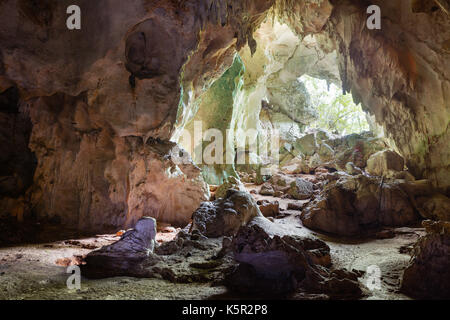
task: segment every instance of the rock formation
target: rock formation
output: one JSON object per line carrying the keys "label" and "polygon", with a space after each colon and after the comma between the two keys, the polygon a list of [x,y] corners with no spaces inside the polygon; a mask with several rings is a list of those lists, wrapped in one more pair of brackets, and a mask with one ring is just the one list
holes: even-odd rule
{"label": "rock formation", "polygon": [[249,193],[229,189],[226,195],[226,197],[217,199],[213,202],[203,202],[197,210],[192,214],[192,230],[197,230],[203,235],[209,237],[231,236],[235,234],[242,225],[244,225],[253,218],[262,215],[258,206]]}
{"label": "rock formation", "polygon": [[381,179],[367,177],[363,175],[355,176],[342,175],[337,181],[328,182],[321,193],[303,209],[301,218],[304,225],[312,229],[343,236],[365,235],[368,231],[384,226],[404,226],[413,224],[418,222],[419,216],[411,199],[412,195],[407,193],[398,183],[385,181]]}
{"label": "rock formation", "polygon": [[414,246],[413,253],[410,262],[403,275],[401,290],[405,293],[414,298],[427,299],[449,299],[450,295],[450,289],[448,285],[450,281],[449,262],[450,264],[450,240],[449,236],[450,226],[449,222],[435,222],[427,220],[423,222],[427,232],[427,235],[421,238]]}

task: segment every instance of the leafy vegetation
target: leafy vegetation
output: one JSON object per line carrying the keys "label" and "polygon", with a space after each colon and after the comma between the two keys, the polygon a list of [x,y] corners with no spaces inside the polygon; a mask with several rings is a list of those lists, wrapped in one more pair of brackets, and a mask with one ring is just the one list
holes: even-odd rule
{"label": "leafy vegetation", "polygon": [[341,90],[335,84],[327,84],[326,80],[321,80],[305,75],[298,80],[304,83],[310,95],[312,104],[316,109],[318,113],[318,118],[315,122],[311,124],[311,127],[324,129],[331,132],[343,135],[354,133],[358,133],[369,130],[369,125],[360,104],[356,105],[353,101],[352,94],[347,94],[343,95]]}

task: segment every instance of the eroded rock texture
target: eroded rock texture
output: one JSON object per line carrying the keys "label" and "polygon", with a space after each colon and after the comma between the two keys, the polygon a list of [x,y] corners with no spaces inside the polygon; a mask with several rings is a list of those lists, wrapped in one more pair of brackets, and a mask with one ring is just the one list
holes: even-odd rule
{"label": "eroded rock texture", "polygon": [[[2,173],[2,193],[1,208],[19,219],[33,215],[40,219],[49,217],[66,225],[86,231],[103,231],[131,226],[144,214],[175,224],[186,224],[192,213],[208,195],[198,169],[189,165],[177,167],[170,162],[168,148],[175,122],[183,120],[183,110],[178,110],[191,88],[198,94],[211,84],[232,62],[233,52],[248,43],[254,49],[253,31],[261,22],[272,3],[267,1],[134,1],[126,5],[119,1],[78,1],[82,14],[82,30],[69,31],[66,26],[66,8],[73,3],[69,1],[44,0],[39,2],[19,1],[1,1],[0,7],[2,26],[0,36],[0,88],[3,118],[12,129],[7,131],[8,137],[17,136],[16,142],[23,164],[13,160],[14,155],[4,154],[12,166]],[[32,152],[37,156],[37,168],[34,174],[35,163]]]}
{"label": "eroded rock texture", "polygon": [[[450,25],[447,11],[426,5],[426,1],[374,2],[382,8],[382,30],[366,29],[366,1],[335,0],[274,1],[268,0],[136,1],[77,1],[82,11],[82,30],[67,30],[66,25],[66,8],[73,2],[50,0],[37,1],[7,0],[0,2],[0,97],[4,155],[0,184],[0,209],[20,220],[33,216],[42,219],[48,217],[83,230],[101,231],[131,225],[144,214],[173,223],[185,224],[191,212],[206,198],[201,174],[194,166],[178,167],[165,158],[169,139],[178,140],[180,130],[194,118],[203,94],[237,61],[236,71],[229,79],[234,91],[225,98],[234,104],[224,121],[232,124],[231,129],[252,127],[266,133],[294,120],[297,131],[302,131],[303,121],[314,117],[306,96],[294,94],[303,88],[293,80],[305,73],[319,76],[331,82],[340,82],[383,128],[395,150],[403,156],[410,171],[418,179],[427,178],[446,195],[450,184],[449,121],[450,84],[448,80]],[[309,165],[331,156],[331,150],[323,143]],[[213,174],[219,182],[235,172],[233,168],[222,168]],[[264,32],[271,27],[267,17],[276,17],[278,32]],[[241,55],[242,63],[250,72],[243,77],[235,52]],[[337,57],[339,77],[335,65],[329,62]],[[311,60],[306,53],[316,53]],[[264,23],[260,33],[254,32]],[[22,161],[16,161],[18,151]],[[258,52],[257,40],[262,45]]]}
{"label": "eroded rock texture", "polygon": [[292,235],[263,217],[256,217],[248,224],[242,227],[232,241],[231,247],[235,260],[240,264],[230,270],[225,279],[225,284],[233,290],[243,293],[250,293],[260,295],[280,295],[303,290],[312,293],[320,293],[332,296],[349,297],[359,297],[362,293],[357,281],[357,275],[344,270],[331,270],[327,269],[331,264],[330,249],[327,244],[318,239]]}
{"label": "eroded rock texture", "polygon": [[401,290],[405,293],[412,297],[422,299],[450,299],[450,289],[448,285],[450,282],[450,273],[449,269],[450,257],[450,222],[436,222],[427,220],[423,222],[428,235],[420,238],[418,242],[414,245],[413,253],[410,262],[403,275]]}
{"label": "eroded rock texture", "polygon": [[344,236],[364,235],[369,231],[384,226],[403,226],[417,223],[420,217],[414,205],[414,196],[420,195],[408,189],[405,182],[392,182],[377,178],[372,178],[362,175],[354,176],[340,175],[338,180],[327,183],[322,192],[306,206],[301,215],[302,223],[309,228],[333,234]]}
{"label": "eroded rock texture", "polygon": [[118,241],[110,245],[103,247],[88,254],[85,260],[86,264],[83,268],[83,274],[88,277],[93,278],[102,278],[115,276],[139,274],[139,270],[142,266],[140,265],[149,258],[155,247],[156,226],[156,222],[155,218],[145,217],[139,220],[133,228],[124,233]]}
{"label": "eroded rock texture", "polygon": [[235,235],[239,228],[257,216],[262,216],[261,212],[256,202],[249,193],[232,189],[229,189],[224,198],[220,198],[212,202],[203,202],[197,210],[192,214],[192,230],[197,230],[205,236],[210,237],[231,236]]}

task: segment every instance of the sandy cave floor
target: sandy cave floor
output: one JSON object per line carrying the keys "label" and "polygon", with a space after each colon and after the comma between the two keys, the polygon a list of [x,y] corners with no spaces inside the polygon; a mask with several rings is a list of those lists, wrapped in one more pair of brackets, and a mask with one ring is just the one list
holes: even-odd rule
{"label": "sandy cave floor", "polygon": [[[95,237],[0,248],[0,299],[68,299],[72,300],[87,299],[187,299],[228,299],[239,298],[228,292],[225,287],[202,283],[176,284],[165,280],[119,277],[96,280],[81,278],[81,290],[69,290],[65,284],[69,275],[66,271],[67,266],[94,249],[120,239],[117,235],[99,235]],[[425,231],[420,228],[403,228],[391,229],[395,235],[392,239],[337,239],[313,232],[302,225],[298,216],[300,211],[286,210],[288,202],[300,202],[290,199],[283,199],[253,194],[256,199],[276,200],[280,202],[281,217],[273,221],[295,234],[302,235],[313,234],[330,245],[333,267],[367,271],[367,266],[376,265],[381,269],[381,289],[370,291],[366,299],[409,299],[398,291],[401,275],[410,258],[408,250]],[[170,241],[180,229],[166,227],[157,234],[157,242]],[[367,283],[368,273],[359,280],[363,284]],[[257,186],[246,184],[249,190],[258,189]]]}

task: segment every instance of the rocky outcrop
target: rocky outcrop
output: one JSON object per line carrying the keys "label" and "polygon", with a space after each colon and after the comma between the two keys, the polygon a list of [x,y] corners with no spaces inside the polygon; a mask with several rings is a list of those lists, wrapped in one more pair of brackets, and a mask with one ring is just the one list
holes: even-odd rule
{"label": "rocky outcrop", "polygon": [[255,201],[250,194],[245,192],[229,189],[225,197],[224,198],[220,198],[212,202],[203,202],[197,210],[192,214],[192,230],[197,230],[203,235],[207,237],[233,236],[237,232],[239,228],[247,223],[254,217],[262,215]]}
{"label": "rocky outcrop", "polygon": [[[340,280],[333,276],[333,272],[325,268],[331,265],[330,249],[323,241],[316,239],[291,235],[268,220],[262,217],[257,217],[248,224],[241,228],[233,240],[231,246],[234,257],[240,264],[229,271],[225,278],[225,284],[231,289],[239,292],[273,296],[291,293],[301,289],[311,292],[317,292],[342,296],[350,295],[357,297],[362,293],[357,282],[357,277],[350,279],[348,273],[342,270]],[[332,284],[346,282],[347,286],[337,286]]]}
{"label": "rocky outcrop", "polygon": [[314,189],[314,184],[304,179],[300,178],[296,178],[295,181],[292,182],[288,191],[288,194],[292,196],[294,199],[301,200],[309,199],[313,195]]}
{"label": "rocky outcrop", "polygon": [[385,181],[379,178],[372,178],[362,175],[355,176],[341,175],[337,181],[328,183],[320,194],[303,209],[301,219],[306,228],[343,236],[365,235],[368,231],[384,226],[403,226],[418,222],[420,217],[414,205],[414,194],[397,183]]}
{"label": "rocky outcrop", "polygon": [[156,221],[154,218],[144,217],[137,222],[134,228],[124,233],[118,241],[112,244],[91,252],[84,259],[85,263],[82,267],[83,275],[89,278],[105,278],[115,276],[124,276],[128,275],[139,274],[143,264],[153,252],[155,246],[156,228]]}
{"label": "rocky outcrop", "polygon": [[427,232],[425,236],[420,238],[414,247],[410,263],[404,272],[401,287],[401,291],[414,298],[423,299],[450,299],[450,289],[448,283],[450,283],[450,222],[435,222],[427,220],[423,222]]}
{"label": "rocky outcrop", "polygon": [[[445,191],[450,184],[449,173],[450,157],[448,143],[450,138],[449,123],[449,100],[447,96],[449,86],[448,69],[450,58],[448,43],[450,36],[450,22],[447,12],[425,0],[404,2],[388,2],[379,0],[370,2],[379,6],[382,12],[381,30],[371,30],[366,28],[367,16],[367,3],[344,0],[336,2],[326,28],[338,51],[338,62],[344,91],[352,92],[356,103],[362,102],[363,108],[375,117],[377,123],[382,125],[387,136],[406,160],[406,166],[417,179],[428,178],[435,186]],[[423,7],[428,9],[415,9]]]}

